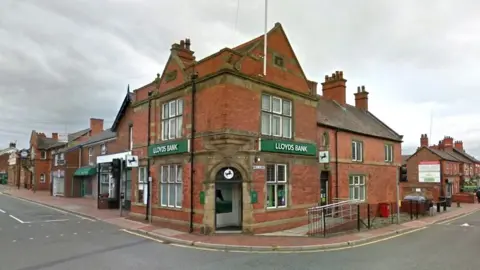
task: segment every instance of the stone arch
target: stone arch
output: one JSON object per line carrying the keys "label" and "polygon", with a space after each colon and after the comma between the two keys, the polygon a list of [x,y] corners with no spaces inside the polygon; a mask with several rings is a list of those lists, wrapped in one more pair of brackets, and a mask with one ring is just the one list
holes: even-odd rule
{"label": "stone arch", "polygon": [[222,169],[228,167],[236,169],[241,175],[242,181],[244,181],[248,178],[248,174],[244,167],[238,163],[230,161],[229,162],[223,161],[220,162],[213,166],[208,174],[209,178],[208,179],[212,181],[215,181],[217,173]]}

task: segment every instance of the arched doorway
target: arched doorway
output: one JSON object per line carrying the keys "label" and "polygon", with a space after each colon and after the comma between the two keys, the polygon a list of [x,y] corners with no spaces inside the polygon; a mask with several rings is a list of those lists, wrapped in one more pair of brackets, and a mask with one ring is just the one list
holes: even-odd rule
{"label": "arched doorway", "polygon": [[215,224],[216,230],[225,231],[236,231],[242,229],[242,176],[239,170],[233,167],[223,167],[215,174]]}

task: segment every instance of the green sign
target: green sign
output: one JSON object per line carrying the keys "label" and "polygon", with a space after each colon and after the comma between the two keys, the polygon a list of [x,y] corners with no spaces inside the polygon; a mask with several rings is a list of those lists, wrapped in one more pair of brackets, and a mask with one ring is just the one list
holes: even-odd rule
{"label": "green sign", "polygon": [[258,195],[256,191],[251,191],[250,194],[251,199],[251,203],[253,204],[258,202]]}
{"label": "green sign", "polygon": [[148,153],[148,157],[161,156],[184,153],[189,152],[189,140],[178,140],[180,141],[175,141],[158,144],[153,145],[149,146]]}
{"label": "green sign", "polygon": [[203,205],[205,204],[205,192],[203,191],[201,191],[200,194],[199,198],[200,196],[200,204]]}
{"label": "green sign", "polygon": [[290,154],[299,155],[316,156],[317,149],[315,144],[295,142],[291,141],[273,140],[265,139],[261,139],[260,144],[260,151],[265,152],[270,152]]}

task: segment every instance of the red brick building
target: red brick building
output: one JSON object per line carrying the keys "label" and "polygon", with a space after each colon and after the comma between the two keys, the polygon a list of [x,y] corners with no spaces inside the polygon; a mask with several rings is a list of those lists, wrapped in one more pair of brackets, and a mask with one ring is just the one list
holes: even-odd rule
{"label": "red brick building", "polygon": [[435,200],[442,196],[451,199],[453,195],[460,193],[465,182],[469,182],[478,178],[479,174],[477,169],[479,161],[469,154],[464,150],[462,141],[454,141],[452,137],[446,136],[438,144],[430,145],[427,134],[422,134],[420,140],[420,146],[415,153],[410,156],[407,160],[407,182],[401,183],[402,195],[418,190],[431,192]]}
{"label": "red brick building", "polygon": [[103,119],[90,118],[90,127],[68,135],[68,142],[61,142],[53,143],[49,146],[42,149],[50,150],[49,167],[49,173],[51,170],[52,186],[52,192],[54,196],[78,197],[83,183],[78,181],[73,181],[73,175],[76,170],[81,167],[81,154],[78,146],[92,137],[103,132]]}
{"label": "red brick building", "polygon": [[[300,65],[281,25],[277,23],[268,34],[267,76],[262,75],[263,35],[233,49],[226,48],[199,61],[195,60],[189,39],[172,45],[171,54],[164,71],[155,81],[135,91],[133,105],[133,154],[140,156],[140,167],[133,171],[131,216],[143,219],[146,213],[145,196],[149,171],[152,178],[151,191],[151,202],[153,221],[164,225],[207,234],[223,229],[258,233],[286,229],[307,224],[306,209],[322,202],[327,203],[340,199],[359,199],[373,202],[394,201],[396,173],[400,164],[400,145],[402,138],[368,111],[368,93],[361,87],[356,95],[356,106],[346,105],[346,81],[340,71],[328,77],[322,85],[323,97],[317,94],[317,83],[307,79]],[[321,174],[324,184],[322,197]]]}

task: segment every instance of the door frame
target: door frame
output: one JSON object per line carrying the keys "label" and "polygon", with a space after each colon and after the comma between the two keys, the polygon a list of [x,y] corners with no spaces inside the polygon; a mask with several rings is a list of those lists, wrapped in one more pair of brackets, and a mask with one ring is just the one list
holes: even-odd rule
{"label": "door frame", "polygon": [[[330,202],[330,172],[328,171],[321,171],[320,176],[320,205],[328,205]],[[325,192],[326,198],[325,203],[322,202],[322,190],[324,181],[326,184],[326,194]],[[326,179],[325,177],[322,177],[322,175],[326,175]]]}
{"label": "door frame", "polygon": [[[214,198],[215,202],[214,213],[214,226],[216,231],[221,231],[225,228],[231,227],[238,228],[238,230],[242,230],[243,226],[243,186],[241,181],[216,181],[214,187],[215,193]],[[232,194],[236,188],[238,195],[238,199],[237,197],[238,203],[238,225],[230,225],[218,227],[217,222],[216,201],[216,195],[217,185],[226,185],[232,188]],[[232,202],[232,208],[233,206],[233,200]]]}

